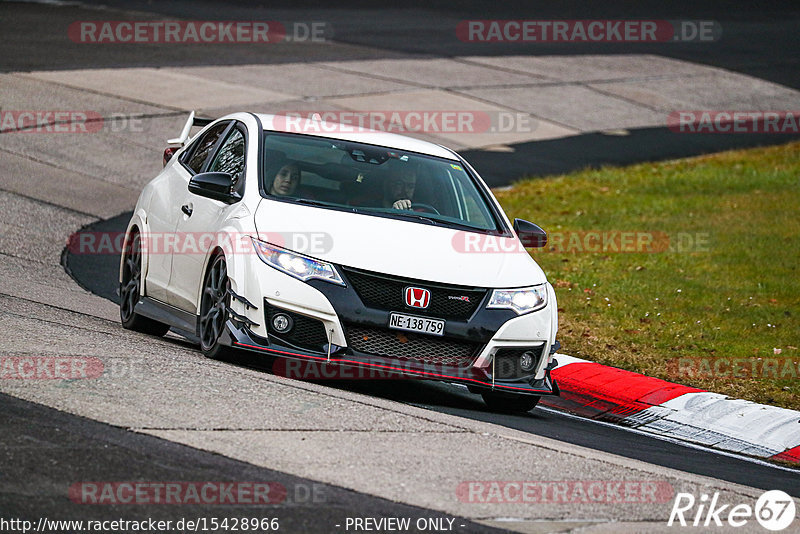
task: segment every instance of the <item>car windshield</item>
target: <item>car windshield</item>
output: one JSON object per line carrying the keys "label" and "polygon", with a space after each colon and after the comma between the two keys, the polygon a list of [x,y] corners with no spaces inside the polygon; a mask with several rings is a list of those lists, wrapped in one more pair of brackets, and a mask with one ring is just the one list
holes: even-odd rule
{"label": "car windshield", "polygon": [[456,161],[355,142],[293,134],[265,132],[262,189],[268,196],[325,207],[406,219],[421,223],[488,231],[502,231],[485,196],[461,164]]}

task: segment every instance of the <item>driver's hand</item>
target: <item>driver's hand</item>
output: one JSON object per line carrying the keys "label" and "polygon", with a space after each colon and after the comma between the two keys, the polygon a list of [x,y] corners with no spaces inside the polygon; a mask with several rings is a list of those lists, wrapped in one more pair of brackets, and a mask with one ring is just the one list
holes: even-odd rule
{"label": "driver's hand", "polygon": [[408,199],[402,199],[395,202],[394,202],[392,206],[394,209],[403,210],[409,210],[411,209],[412,201]]}

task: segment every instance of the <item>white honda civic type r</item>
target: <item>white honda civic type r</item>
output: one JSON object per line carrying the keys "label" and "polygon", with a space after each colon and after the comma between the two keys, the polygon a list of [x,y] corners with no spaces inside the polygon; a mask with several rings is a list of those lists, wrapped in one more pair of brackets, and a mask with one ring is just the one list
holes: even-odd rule
{"label": "white honda civic type r", "polygon": [[[420,378],[463,384],[498,411],[532,410],[542,395],[558,395],[558,388],[550,376],[557,347],[557,306],[553,288],[524,247],[544,247],[547,235],[535,224],[517,219],[512,225],[477,172],[459,155],[444,147],[404,136],[324,122],[317,117],[288,121],[286,117],[238,112],[215,120],[196,118],[192,112],[180,137],[164,152],[164,170],[143,189],[127,228],[120,269],[120,311],[123,327],[162,336],[171,328],[198,338],[204,355],[216,359],[236,348],[272,356],[273,366],[318,366],[313,376]],[[192,126],[203,128],[189,140]]]}

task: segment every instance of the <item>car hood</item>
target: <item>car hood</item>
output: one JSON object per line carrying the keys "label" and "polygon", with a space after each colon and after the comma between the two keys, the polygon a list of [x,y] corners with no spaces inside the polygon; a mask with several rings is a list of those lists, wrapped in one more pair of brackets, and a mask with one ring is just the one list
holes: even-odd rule
{"label": "car hood", "polygon": [[255,221],[259,239],[332,263],[402,277],[459,285],[497,288],[504,287],[519,287],[544,283],[546,278],[542,270],[519,243],[516,237],[499,237],[390,218],[262,199],[255,213]]}

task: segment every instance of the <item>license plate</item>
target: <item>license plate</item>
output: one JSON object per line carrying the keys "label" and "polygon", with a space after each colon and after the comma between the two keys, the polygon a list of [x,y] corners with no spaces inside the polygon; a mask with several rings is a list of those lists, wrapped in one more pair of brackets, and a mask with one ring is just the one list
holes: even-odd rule
{"label": "license plate", "polygon": [[389,328],[422,333],[440,336],[444,334],[445,321],[440,319],[435,319],[396,313],[391,313],[389,320]]}

